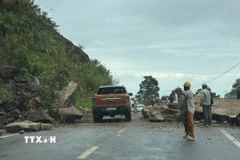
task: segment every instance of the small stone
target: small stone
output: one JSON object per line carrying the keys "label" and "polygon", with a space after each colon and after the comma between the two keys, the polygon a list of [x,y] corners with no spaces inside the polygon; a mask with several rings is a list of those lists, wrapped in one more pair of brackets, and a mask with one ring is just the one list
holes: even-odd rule
{"label": "small stone", "polygon": [[20,134],[24,134],[24,130],[22,130],[18,133]]}

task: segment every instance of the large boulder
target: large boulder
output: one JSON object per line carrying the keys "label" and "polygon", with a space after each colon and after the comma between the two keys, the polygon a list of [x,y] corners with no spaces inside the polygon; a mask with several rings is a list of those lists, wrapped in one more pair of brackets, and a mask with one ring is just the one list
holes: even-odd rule
{"label": "large boulder", "polygon": [[0,109],[0,116],[6,116],[7,114],[1,106]]}
{"label": "large boulder", "polygon": [[4,112],[0,112],[0,116],[4,116],[6,114]]}
{"label": "large boulder", "polygon": [[27,119],[34,122],[52,123],[55,123],[55,120],[51,117],[46,112],[44,109],[40,108],[39,108],[35,111],[31,112],[30,111],[28,116]]}
{"label": "large boulder", "polygon": [[15,122],[15,118],[11,117],[9,118],[7,118],[7,122],[10,123],[11,123]]}
{"label": "large boulder", "polygon": [[179,110],[171,109],[164,109],[166,108],[162,109],[161,113],[162,113],[165,120],[166,121],[178,121],[181,113]]}
{"label": "large boulder", "polygon": [[31,80],[31,82],[39,86],[40,84],[40,83],[39,79],[35,76],[33,76]]}
{"label": "large boulder", "polygon": [[34,94],[34,97],[36,97],[39,93],[40,90],[41,92],[42,86],[37,83],[39,82],[35,82],[35,79],[30,80],[22,79],[15,79],[15,83],[14,81],[16,88],[16,92],[19,92],[23,94],[28,95],[30,94],[32,98]]}
{"label": "large boulder", "polygon": [[72,123],[73,122],[77,119],[81,119],[83,118],[83,114],[76,108],[73,106],[71,107],[59,108],[58,107],[56,111],[59,116],[61,120],[61,121],[66,122]]}
{"label": "large boulder", "polygon": [[8,112],[12,111],[18,108],[20,104],[19,103],[19,102],[13,99],[9,101],[8,101],[6,105],[4,105],[4,109],[7,113]]}
{"label": "large boulder", "polygon": [[177,115],[181,113],[180,110],[172,109],[162,109],[161,112],[163,115],[176,115],[177,113]]}
{"label": "large boulder", "polygon": [[22,122],[16,122],[6,125],[5,128],[8,133],[17,133],[21,131],[21,130],[30,131],[35,131],[42,130],[51,129],[52,125],[50,124],[44,124],[37,122],[26,121]]}
{"label": "large boulder", "polygon": [[[213,120],[216,120],[218,124],[219,123],[223,123],[225,121],[229,120],[231,124],[235,124],[235,120],[237,123],[237,117],[240,112],[240,101],[238,100],[226,98],[219,98],[215,97],[213,100],[212,110],[212,114]],[[200,107],[201,99],[199,94],[197,95],[196,95],[194,99],[196,110],[194,116],[195,120],[199,120],[203,119],[203,111],[201,105]]]}
{"label": "large boulder", "polygon": [[49,130],[53,127],[52,126],[51,124],[41,123],[40,128],[40,130]]}
{"label": "large boulder", "polygon": [[5,83],[3,84],[3,88],[10,93],[12,93],[14,96],[16,94],[16,90],[15,81],[14,79],[12,79],[5,81]]}
{"label": "large boulder", "polygon": [[9,112],[7,116],[9,118],[14,117],[12,118],[17,118],[15,119],[22,117],[20,115],[20,111],[17,109],[14,110]]}
{"label": "large boulder", "polygon": [[17,109],[19,105],[18,101],[16,101],[12,99],[13,100],[8,101],[6,105],[4,106],[4,110],[7,112],[13,111],[13,110]]}
{"label": "large boulder", "polygon": [[0,115],[0,124],[5,125],[9,122],[8,121],[7,118],[3,115]]}
{"label": "large boulder", "polygon": [[70,81],[68,85],[61,91],[58,93],[59,97],[56,104],[56,107],[68,107],[75,106],[76,102],[76,91],[78,84],[76,82]]}
{"label": "large boulder", "polygon": [[170,103],[168,105],[169,110],[170,109],[175,109],[176,110],[180,108],[179,105],[180,104]]}
{"label": "large boulder", "polygon": [[4,66],[0,67],[0,78],[5,79],[13,79],[18,73],[20,71],[19,68],[17,68],[13,66]]}
{"label": "large boulder", "polygon": [[[212,106],[212,114],[214,115],[230,117],[236,117],[240,112],[240,101],[238,100],[226,98],[214,98],[213,101],[214,102]],[[201,102],[200,95],[196,95],[194,98],[194,103],[196,108],[196,112],[198,112],[202,113],[203,111],[201,106],[200,105]]]}
{"label": "large boulder", "polygon": [[23,118],[24,118],[28,119],[26,118],[32,113],[36,111],[32,109],[29,110],[25,112],[24,111]]}
{"label": "large boulder", "polygon": [[152,122],[159,122],[164,121],[164,118],[161,112],[162,108],[161,106],[152,106],[154,107],[150,107],[149,110],[149,120]]}
{"label": "large boulder", "polygon": [[169,121],[179,121],[180,118],[179,118],[181,114],[180,110],[174,109],[169,109],[168,106],[164,105],[160,105],[162,106],[152,106],[144,107],[144,110],[143,108],[142,113],[145,118],[149,118],[150,121],[158,122]]}

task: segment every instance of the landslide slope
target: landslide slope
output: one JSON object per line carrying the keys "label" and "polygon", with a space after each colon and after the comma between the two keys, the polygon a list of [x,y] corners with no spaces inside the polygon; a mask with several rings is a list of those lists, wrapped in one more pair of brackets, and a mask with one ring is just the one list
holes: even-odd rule
{"label": "landslide slope", "polygon": [[[23,78],[27,79],[33,76],[37,77],[40,81],[41,85],[47,86],[45,90],[42,94],[43,103],[43,107],[49,107],[54,103],[55,97],[54,91],[61,90],[71,79],[79,84],[78,88],[77,101],[78,105],[86,105],[86,107],[90,107],[90,100],[92,95],[100,85],[111,84],[114,82],[111,72],[96,59],[90,60],[87,54],[80,48],[75,45],[58,32],[56,23],[49,18],[46,12],[42,11],[32,0],[0,0],[0,66],[14,66],[20,69],[18,76],[18,78]],[[0,80],[0,87],[4,84],[6,80]]]}

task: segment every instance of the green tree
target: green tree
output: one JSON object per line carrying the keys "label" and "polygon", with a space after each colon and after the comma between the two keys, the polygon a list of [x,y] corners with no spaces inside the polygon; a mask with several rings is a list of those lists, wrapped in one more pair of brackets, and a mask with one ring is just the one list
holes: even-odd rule
{"label": "green tree", "polygon": [[150,104],[151,104],[151,99],[152,95],[154,95],[158,97],[159,97],[159,93],[158,93],[160,89],[158,86],[158,81],[154,78],[151,76],[145,76],[143,77],[144,79],[139,86],[140,86],[140,90],[138,92],[139,97],[139,101],[142,102],[147,105]]}
{"label": "green tree", "polygon": [[231,98],[235,99],[236,97],[236,90],[239,86],[240,88],[240,78],[238,78],[238,80],[237,78],[235,82],[232,86],[232,87],[231,91],[226,94],[225,95],[226,98]]}

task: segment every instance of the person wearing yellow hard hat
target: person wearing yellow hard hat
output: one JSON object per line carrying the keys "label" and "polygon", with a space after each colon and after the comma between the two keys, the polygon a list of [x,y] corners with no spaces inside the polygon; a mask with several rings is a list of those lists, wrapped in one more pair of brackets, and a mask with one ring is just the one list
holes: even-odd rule
{"label": "person wearing yellow hard hat", "polygon": [[190,82],[186,81],[183,86],[184,88],[184,90],[181,90],[182,96],[180,106],[181,111],[183,115],[183,122],[185,129],[186,135],[182,138],[188,138],[189,141],[194,141],[195,136],[194,133],[194,114],[195,110],[194,101],[194,95],[192,91],[190,89],[191,85]]}

